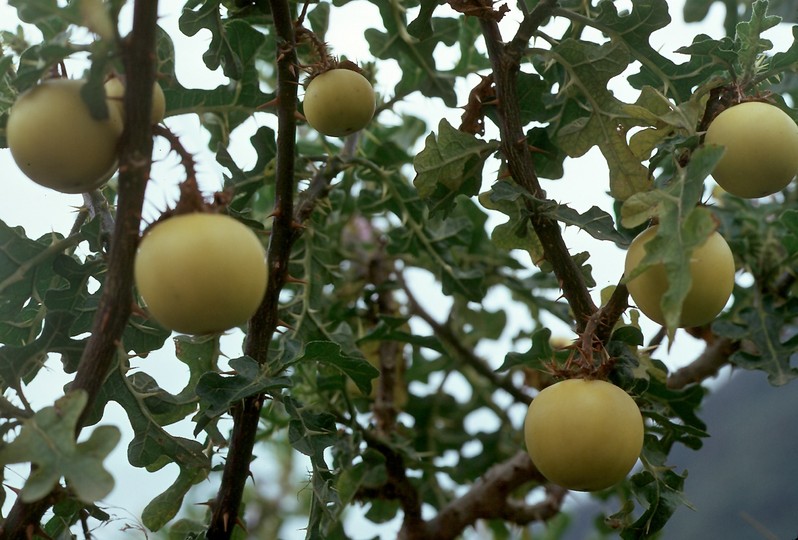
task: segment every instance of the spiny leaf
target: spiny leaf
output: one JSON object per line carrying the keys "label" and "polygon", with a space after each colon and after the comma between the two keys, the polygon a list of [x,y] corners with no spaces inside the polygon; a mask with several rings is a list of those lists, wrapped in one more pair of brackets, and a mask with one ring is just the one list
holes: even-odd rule
{"label": "spiny leaf", "polygon": [[[157,37],[157,47],[159,82],[165,94],[167,116],[186,114],[197,114],[212,134],[209,144],[212,151],[217,151],[219,145],[227,146],[232,130],[249,118],[261,106],[275,98],[273,93],[267,94],[261,91],[258,72],[254,64],[265,43],[262,35],[250,27],[240,35],[237,31],[238,25],[247,25],[242,21],[236,21],[236,31],[231,36],[231,46],[235,48],[235,55],[243,72],[228,85],[221,85],[214,89],[189,89],[180,84],[176,74],[174,46],[170,37],[165,31],[159,29]],[[250,31],[257,32],[261,37],[245,37]]]}
{"label": "spiny leaf", "polygon": [[456,19],[440,17],[431,17],[431,11],[422,9],[417,20],[407,26],[405,12],[399,5],[381,1],[378,5],[386,33],[374,28],[368,28],[364,35],[369,44],[370,52],[376,57],[382,59],[396,59],[402,69],[402,77],[395,89],[395,93],[402,95],[417,91],[428,97],[440,97],[448,107],[454,107],[457,100],[453,85],[454,77],[437,69],[434,53],[437,46],[442,43],[450,47],[458,42],[460,31],[460,23]]}
{"label": "spiny leaf", "polygon": [[282,396],[281,398],[291,419],[289,425],[289,430],[288,434],[291,445],[300,452],[310,457],[317,464],[324,462],[323,451],[335,443],[337,436],[335,418],[332,414],[325,412],[317,412],[288,396]]}
{"label": "spiny leaf", "polygon": [[373,449],[367,449],[362,455],[363,461],[360,462],[353,466],[344,468],[341,474],[338,478],[336,484],[340,499],[343,504],[349,504],[354,498],[358,490],[362,487],[367,487],[376,488],[382,486],[388,480],[387,471],[385,465],[385,456]]}
{"label": "spiny leaf", "polygon": [[683,17],[685,22],[690,23],[702,21],[708,15],[710,7],[715,0],[686,0],[683,9]]}
{"label": "spiny leaf", "polygon": [[434,132],[427,137],[424,148],[416,157],[413,162],[417,175],[414,184],[421,197],[428,200],[432,215],[439,211],[446,215],[452,208],[456,195],[472,196],[477,194],[482,178],[482,169],[488,152],[496,148],[496,144],[488,144],[467,133],[455,129],[444,119],[439,123],[437,136]]}
{"label": "spiny leaf", "polygon": [[306,345],[304,353],[297,361],[302,362],[313,361],[331,365],[350,378],[364,395],[369,395],[371,391],[372,380],[379,375],[379,371],[363,358],[347,355],[343,353],[339,344],[327,341],[313,341]]}
{"label": "spiny leaf", "polygon": [[648,503],[646,510],[633,524],[624,528],[620,537],[624,540],[641,540],[649,538],[664,527],[668,520],[679,507],[685,505],[687,501],[683,494],[684,484],[687,474],[680,475],[671,469],[663,467],[655,478],[648,470],[633,476],[631,480],[633,488],[637,495]]}
{"label": "spiny leaf", "polygon": [[94,429],[88,440],[80,443],[75,442],[75,431],[78,420],[88,400],[87,394],[81,391],[69,394],[57,401],[55,405],[38,411],[32,418],[24,420],[22,430],[17,438],[0,450],[0,464],[4,465],[25,462],[35,463],[36,467],[27,480],[21,494],[21,499],[26,502],[36,501],[47,495],[62,477],[80,500],[89,503],[105,497],[114,486],[113,477],[101,464],[118,442],[121,436],[119,429],[114,426],[102,426]]}
{"label": "spiny leaf", "polygon": [[[511,217],[509,224],[525,217],[528,222],[528,211],[522,201],[532,206],[537,214],[545,214],[567,225],[577,226],[595,238],[601,240],[609,240],[619,244],[626,244],[626,238],[617,231],[612,216],[597,206],[593,206],[585,212],[581,213],[567,206],[550,201],[541,201],[534,198],[525,190],[510,182],[502,180],[494,184],[490,191],[480,194],[480,202],[487,208],[501,211]],[[523,239],[526,231],[520,229],[518,238]]]}
{"label": "spiny leaf", "polygon": [[757,74],[757,79],[765,80],[772,78],[772,91],[778,95],[784,93],[790,93],[793,97],[796,95],[795,72],[798,71],[798,26],[793,26],[792,31],[793,41],[788,50],[775,53],[770,59],[762,71]]}
{"label": "spiny leaf", "polygon": [[[206,373],[199,380],[196,387],[196,393],[200,398],[204,415],[210,419],[225,413],[235,403],[247,397],[270,391],[278,390],[290,386],[291,382],[288,377],[272,377],[256,362],[250,357],[240,357],[229,361],[230,366],[236,373],[232,376],[226,376],[213,372]],[[202,427],[199,420],[195,433]]]}
{"label": "spiny leaf", "polygon": [[585,231],[598,240],[608,240],[623,246],[626,242],[626,237],[617,231],[612,216],[597,206],[593,206],[589,209],[581,214],[575,210],[565,205],[558,204],[551,213],[557,220],[562,222],[567,225],[576,226]]}
{"label": "spiny leaf", "polygon": [[777,304],[771,296],[763,296],[760,305],[745,307],[733,321],[717,321],[712,329],[719,334],[737,340],[746,340],[752,342],[753,348],[744,348],[735,352],[729,359],[733,364],[746,369],[763,371],[767,374],[769,382],[776,386],[781,386],[798,377],[798,367],[793,365],[795,355],[798,351],[798,338],[784,338],[782,321],[793,316],[798,308],[798,300],[792,298],[782,304]]}
{"label": "spiny leaf", "polygon": [[151,472],[157,470],[170,463],[175,463],[180,469],[182,476],[168,489],[169,497],[160,499],[160,508],[151,510],[153,522],[145,525],[155,526],[174,517],[181,507],[183,498],[190,487],[188,479],[202,480],[210,469],[210,461],[203,452],[204,446],[199,441],[171,435],[163,429],[147,406],[145,396],[139,393],[130,379],[125,376],[123,366],[118,365],[111,370],[102,387],[94,408],[102,410],[103,405],[111,400],[116,401],[125,411],[134,433],[133,439],[128,446],[128,460],[132,466],[146,468]]}
{"label": "spiny leaf", "polygon": [[147,528],[152,531],[158,531],[176,515],[182,504],[183,497],[193,486],[206,478],[209,473],[206,469],[181,468],[177,478],[171,486],[150,501],[143,510],[141,516],[142,521]]}
{"label": "spiny leaf", "polygon": [[527,193],[515,184],[505,181],[499,181],[494,184],[490,190],[479,195],[479,201],[485,208],[502,212],[509,217],[507,222],[497,225],[491,233],[491,240],[498,248],[506,250],[521,249],[528,252],[533,263],[537,263],[543,259],[544,255],[542,246],[529,221],[529,213],[526,207],[526,199]]}
{"label": "spiny leaf", "polygon": [[[484,268],[477,264],[468,264],[474,260],[472,253],[467,253],[474,239],[474,228],[479,226],[471,216],[464,216],[445,220],[429,218],[426,205],[419,199],[417,191],[399,174],[388,174],[379,179],[385,183],[390,197],[385,199],[382,204],[402,221],[402,226],[391,229],[389,233],[388,253],[392,255],[401,254],[414,258],[417,264],[431,271],[441,280],[445,294],[458,294],[475,301],[481,300],[484,296],[486,289]],[[468,207],[469,201],[464,197],[452,211],[457,214],[459,207]]]}
{"label": "spiny leaf", "polygon": [[21,21],[33,24],[42,31],[45,39],[49,40],[65,30],[69,23],[78,24],[82,21],[75,1],[65,7],[59,7],[57,0],[9,0],[9,5],[17,9],[17,14]]}
{"label": "spiny leaf", "polygon": [[240,80],[244,75],[248,63],[253,61],[256,52],[263,42],[264,36],[244,21],[223,19],[220,15],[220,0],[214,0],[202,3],[196,0],[186,2],[179,22],[181,32],[188,36],[193,36],[201,30],[208,30],[212,36],[208,49],[203,57],[207,67],[212,71],[222,67],[225,75],[235,80]]}
{"label": "spiny leaf", "polygon": [[60,353],[65,362],[76,362],[81,356],[85,340],[75,340],[70,337],[70,329],[75,316],[72,312],[52,311],[46,315],[42,332],[35,340],[23,346],[15,346],[7,345],[0,348],[0,383],[4,388],[17,386],[21,380],[26,380],[33,376],[42,366],[47,357],[47,352]]}
{"label": "spiny leaf", "polygon": [[610,79],[622,73],[631,61],[628,50],[623,44],[612,42],[602,45],[568,39],[552,48],[555,58],[568,72],[565,87],[561,92],[569,97],[556,124],[556,137],[563,150],[571,157],[580,157],[595,145],[599,147],[610,169],[610,192],[614,198],[622,200],[649,187],[648,171],[630,149],[627,140],[627,131],[632,127],[643,124],[643,120],[630,116],[624,106],[607,88]]}
{"label": "spiny leaf", "polygon": [[635,104],[623,107],[630,115],[645,119],[651,127],[641,130],[632,136],[629,143],[632,151],[639,159],[644,160],[650,158],[653,150],[664,140],[676,134],[687,136],[695,134],[695,128],[698,124],[705,110],[708,94],[693,94],[688,100],[676,105],[658,90],[650,86],[644,86]]}
{"label": "spiny leaf", "polygon": [[678,104],[686,100],[693,94],[693,88],[705,80],[712,67],[712,59],[704,57],[691,57],[689,61],[682,64],[676,64],[651,46],[650,38],[653,33],[668,26],[671,21],[666,0],[635,0],[631,12],[620,15],[614,2],[601,2],[596,20],[603,30],[616,41],[623,43],[641,64],[640,72],[629,77],[629,82],[638,89],[648,85],[659,89],[666,95],[675,99]]}
{"label": "spiny leaf", "polygon": [[10,227],[0,219],[0,321],[14,320],[32,295],[42,298],[52,283],[55,273],[50,262],[69,246],[77,244],[80,240],[78,236],[66,243],[60,235],[48,235],[36,240],[29,239],[21,227]]}
{"label": "spiny leaf", "polygon": [[779,24],[781,17],[767,15],[768,2],[764,0],[758,0],[752,3],[752,15],[749,21],[740,22],[737,26],[735,40],[739,50],[739,63],[742,69],[744,83],[749,80],[756,74],[756,66],[758,58],[762,53],[771,49],[773,45],[770,40],[762,38],[761,34],[767,30]]}
{"label": "spiny leaf", "polygon": [[535,369],[543,369],[546,363],[551,362],[555,357],[555,352],[551,345],[551,330],[547,328],[540,328],[531,336],[532,342],[528,351],[524,353],[511,352],[506,355],[503,364],[495,371],[502,372],[519,365]]}

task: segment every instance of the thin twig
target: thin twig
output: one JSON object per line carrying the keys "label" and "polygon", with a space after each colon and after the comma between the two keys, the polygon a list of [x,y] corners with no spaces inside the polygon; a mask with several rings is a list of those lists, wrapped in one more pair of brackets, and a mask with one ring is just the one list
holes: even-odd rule
{"label": "thin twig", "polygon": [[595,336],[597,341],[602,344],[606,344],[610,338],[617,322],[629,306],[628,299],[628,290],[626,284],[618,283],[606,304],[602,306],[596,314],[597,322],[596,332]]}
{"label": "thin twig", "polygon": [[397,279],[407,295],[409,307],[412,313],[424,320],[432,329],[434,334],[445,342],[456,353],[458,357],[496,387],[505,391],[517,401],[526,404],[530,404],[533,399],[513,384],[511,378],[498,375],[489,365],[486,361],[475,354],[472,349],[466,347],[449,326],[437,322],[420,304],[400,274]]}
{"label": "thin twig", "polygon": [[508,56],[516,62],[523,55],[530,40],[544,21],[551,16],[554,9],[558,5],[558,0],[543,0],[538,3],[534,9],[525,16],[516,33],[512,40],[507,45],[505,50]]}

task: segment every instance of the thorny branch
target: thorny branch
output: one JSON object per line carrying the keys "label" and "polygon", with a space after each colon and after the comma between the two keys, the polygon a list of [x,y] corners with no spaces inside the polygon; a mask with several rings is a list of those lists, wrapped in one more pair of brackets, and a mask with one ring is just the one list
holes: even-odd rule
{"label": "thorny branch", "polygon": [[[137,0],[134,5],[132,32],[124,43],[123,56],[128,83],[124,106],[126,120],[119,147],[119,195],[116,220],[109,255],[108,270],[89,338],[83,353],[70,391],[85,390],[89,400],[77,428],[79,432],[91,407],[99,392],[118,349],[118,343],[126,324],[133,305],[133,262],[139,237],[140,218],[146,184],[149,178],[152,149],[152,134],[150,122],[151,90],[155,80],[155,45],[158,1],[153,0]],[[58,495],[54,492],[38,501],[25,504],[18,498],[0,529],[0,539],[18,539],[31,537],[38,529],[43,514],[57,499]]]}
{"label": "thorny branch", "polygon": [[[263,365],[266,361],[273,334],[281,323],[278,312],[280,292],[289,280],[288,263],[293,245],[302,233],[302,224],[309,219],[319,200],[327,194],[332,179],[347,166],[347,160],[354,152],[358,136],[348,137],[341,155],[329,158],[325,166],[315,173],[309,185],[299,196],[295,205],[295,165],[296,109],[299,71],[295,47],[295,37],[290,5],[285,0],[270,0],[275,29],[279,38],[277,63],[278,71],[278,121],[275,207],[268,251],[269,280],[263,302],[249,322],[244,353]],[[220,487],[212,507],[211,523],[207,532],[207,539],[230,539],[238,519],[244,488],[250,474],[249,470],[264,396],[256,395],[243,400],[231,410],[234,424]]]}
{"label": "thorny branch", "polygon": [[[517,79],[519,72],[519,40],[528,40],[534,33],[540,23],[546,19],[557,4],[555,0],[543,0],[530,13],[519,29],[519,33],[509,45],[504,45],[498,25],[495,21],[482,18],[480,22],[493,72],[497,101],[501,138],[501,149],[513,180],[535,197],[541,199],[545,198],[536,173],[531,151],[528,145],[521,120],[517,90]],[[546,259],[550,262],[561,285],[563,293],[573,312],[578,332],[583,332],[588,320],[597,309],[592,300],[579,267],[571,257],[562,236],[558,222],[530,208],[530,222],[542,245]]]}
{"label": "thorny branch", "polygon": [[[278,42],[277,73],[278,84],[277,99],[279,103],[278,117],[275,207],[267,257],[269,269],[269,277],[264,299],[249,323],[243,352],[262,365],[266,363],[272,337],[279,324],[278,305],[280,292],[288,279],[288,262],[293,244],[299,233],[294,218],[296,110],[298,87],[298,77],[295,34],[291,8],[286,0],[270,0]],[[249,468],[256,437],[264,396],[254,395],[243,400],[233,407],[231,411],[234,423],[221,482],[216,498],[211,507],[212,513],[207,538],[211,540],[230,539],[237,523],[245,485],[250,473]]]}
{"label": "thorny branch", "polygon": [[[452,501],[430,521],[418,523],[415,514],[407,515],[399,536],[400,540],[436,539],[441,540],[454,539],[477,520],[502,517],[520,519],[525,523],[534,518],[546,519],[558,513],[564,492],[551,495],[547,504],[538,508],[531,508],[517,501],[508,502],[511,492],[531,481],[545,482],[525,451],[520,451],[510,459],[493,467],[464,495]],[[515,83],[519,68],[517,49],[521,47],[518,43],[532,36],[540,23],[548,17],[557,2],[549,0],[543,0],[528,14],[515,43],[504,47],[495,17],[484,16],[480,18],[492,65],[498,105],[503,152],[513,178],[538,199],[543,195],[521,125]],[[579,269],[569,255],[557,222],[543,216],[532,216],[532,224],[544,247],[546,256],[552,264],[562,284],[566,298],[573,309],[579,331],[583,331],[588,320],[597,310],[590,297]],[[508,392],[525,402],[528,398],[517,390]],[[442,336],[446,335],[446,329],[433,320]],[[462,7],[464,3],[451,3],[454,8]],[[481,374],[495,375],[487,368]],[[413,501],[402,500],[403,507]]]}

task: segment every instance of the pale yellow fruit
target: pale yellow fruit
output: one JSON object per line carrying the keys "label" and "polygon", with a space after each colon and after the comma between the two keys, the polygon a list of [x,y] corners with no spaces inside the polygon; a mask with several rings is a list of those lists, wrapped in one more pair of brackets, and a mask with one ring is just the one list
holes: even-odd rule
{"label": "pale yellow fruit", "polygon": [[643,418],[634,400],[622,389],[606,381],[596,380],[568,379],[543,389],[530,404],[525,421],[524,432],[527,450],[535,466],[550,481],[571,490],[584,491],[596,491],[608,488],[623,480],[635,464],[642,449],[644,434]]}
{"label": "pale yellow fruit", "polygon": [[171,217],[153,226],[142,239],[135,258],[134,275],[137,288],[150,314],[163,326],[174,331],[191,334],[205,334],[218,333],[243,324],[255,313],[263,298],[268,276],[264,250],[258,237],[247,227],[233,218],[222,214],[193,213]]}
{"label": "pale yellow fruit", "polygon": [[37,184],[65,193],[79,193],[89,191],[103,184],[114,172],[117,160],[117,147],[122,128],[122,119],[116,107],[108,107],[108,119],[96,120],[91,114],[80,93],[85,80],[49,79],[22,94],[12,107],[6,129],[6,136],[13,158],[22,171]]}
{"label": "pale yellow fruit", "polygon": [[303,103],[304,114],[309,124],[320,133],[330,136],[345,136],[360,130],[368,124],[374,115],[376,104],[375,94],[372,86],[368,80],[357,72],[348,69],[340,68],[327,71],[313,78],[307,87]]}
{"label": "pale yellow fruit", "polygon": [[[689,267],[692,280],[691,287],[683,303],[679,326],[684,327],[698,326],[709,323],[717,316],[727,303],[733,290],[735,269],[733,254],[724,238],[717,232],[713,232],[704,243],[693,250]],[[667,272],[664,265],[660,264],[650,267],[627,283],[628,290],[635,304],[647,317],[660,324],[666,324],[661,305],[663,295],[667,292],[669,285]],[[642,231],[632,242],[627,252],[625,264],[625,272],[628,276],[640,263],[645,255],[645,244],[656,236],[658,225]]]}
{"label": "pale yellow fruit", "polygon": [[744,198],[756,198],[771,195],[785,188],[798,172],[798,127],[791,117],[774,105],[761,102],[745,102],[726,109],[712,121],[706,133],[705,144],[725,147],[725,152],[712,174],[716,182],[729,193]]}
{"label": "pale yellow fruit", "polygon": [[[107,97],[110,102],[115,104],[124,119],[124,110],[123,99],[125,95],[125,85],[119,77],[114,77],[105,82],[105,88]],[[166,109],[164,92],[156,81],[153,86],[152,102],[150,120],[153,125],[160,123],[164,119]]]}

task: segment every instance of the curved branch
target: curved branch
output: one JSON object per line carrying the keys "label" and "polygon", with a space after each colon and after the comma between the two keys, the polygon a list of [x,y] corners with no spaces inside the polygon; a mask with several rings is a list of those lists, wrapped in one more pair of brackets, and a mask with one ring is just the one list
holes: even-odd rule
{"label": "curved branch", "polygon": [[[463,530],[479,519],[504,518],[511,514],[527,523],[532,520],[524,520],[533,516],[532,507],[525,507],[514,501],[512,510],[507,508],[509,494],[525,484],[534,481],[540,483],[547,481],[535,467],[525,451],[520,451],[509,459],[491,468],[479,479],[465,495],[451,502],[439,512],[437,516],[426,524],[424,538],[439,540],[453,540],[459,536]],[[559,503],[553,513],[541,512],[541,516],[551,517],[559,511]],[[412,538],[400,536],[400,540]],[[562,496],[558,495],[557,500],[562,501]],[[556,493],[560,493],[559,488],[555,488]],[[555,507],[552,500],[551,507]]]}
{"label": "curved branch", "polygon": [[89,397],[89,403],[84,412],[85,416],[105,379],[133,305],[133,265],[138,242],[145,188],[150,175],[153,140],[150,119],[152,88],[155,81],[155,52],[157,21],[157,1],[138,0],[135,4],[133,28],[125,55],[125,63],[128,85],[124,100],[125,124],[120,144],[119,192],[114,230],[109,256],[108,272],[92,327],[91,336],[83,353],[71,390],[85,390]]}
{"label": "curved branch", "polygon": [[[526,14],[515,35],[506,48],[507,54],[517,61],[523,55],[530,40],[545,20],[554,14],[557,8],[558,0],[541,0],[532,11]],[[523,5],[523,1],[518,3]]]}
{"label": "curved branch", "polygon": [[739,341],[734,341],[728,338],[721,337],[708,345],[700,356],[690,364],[679,369],[668,377],[667,386],[674,389],[680,389],[692,383],[698,383],[717,374],[721,367],[727,364],[731,355],[739,349],[741,345]]}
{"label": "curved branch", "polygon": [[629,306],[628,299],[629,296],[627,286],[623,283],[618,283],[606,304],[602,306],[594,316],[597,321],[595,337],[599,343],[606,344],[609,340],[616,323]]}

